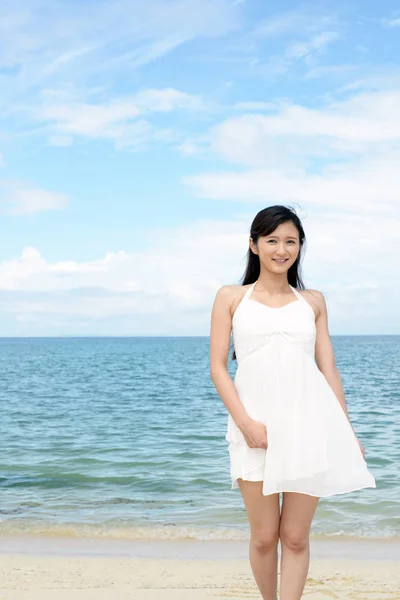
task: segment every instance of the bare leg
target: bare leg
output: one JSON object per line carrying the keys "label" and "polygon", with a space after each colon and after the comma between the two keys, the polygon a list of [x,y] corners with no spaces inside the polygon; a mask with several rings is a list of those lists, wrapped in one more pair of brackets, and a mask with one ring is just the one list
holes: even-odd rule
{"label": "bare leg", "polygon": [[277,600],[277,565],[278,561],[277,548],[279,540],[279,521],[280,517],[279,504],[279,494],[273,494],[265,496],[262,493],[262,481],[245,481],[239,478],[238,482],[246,508],[251,534],[249,550],[250,563],[256,583],[264,600]]}
{"label": "bare leg", "polygon": [[318,502],[319,498],[303,494],[284,491],[280,524],[281,558],[280,600],[301,600],[308,572],[310,556],[309,547],[309,535],[311,524]]}

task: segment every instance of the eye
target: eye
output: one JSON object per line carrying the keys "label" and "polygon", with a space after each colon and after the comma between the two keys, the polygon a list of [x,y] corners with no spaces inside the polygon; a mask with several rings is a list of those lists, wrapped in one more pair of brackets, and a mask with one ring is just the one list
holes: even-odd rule
{"label": "eye", "polygon": [[267,241],[269,242],[267,243],[271,242],[275,242],[277,240],[271,239]]}

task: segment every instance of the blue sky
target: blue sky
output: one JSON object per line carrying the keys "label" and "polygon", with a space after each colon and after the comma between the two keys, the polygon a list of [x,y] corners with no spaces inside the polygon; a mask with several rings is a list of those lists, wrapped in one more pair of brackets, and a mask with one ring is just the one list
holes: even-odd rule
{"label": "blue sky", "polygon": [[395,2],[350,2],[270,3],[259,0],[149,0],[91,1],[24,0],[15,8],[4,2],[0,8],[0,238],[0,335],[209,335],[209,312],[217,289],[223,284],[238,283],[244,269],[250,222],[259,210],[275,202],[296,206],[308,239],[303,271],[306,286],[322,290],[328,303],[331,334],[399,333],[400,287],[395,273],[399,261],[400,117],[400,5]]}

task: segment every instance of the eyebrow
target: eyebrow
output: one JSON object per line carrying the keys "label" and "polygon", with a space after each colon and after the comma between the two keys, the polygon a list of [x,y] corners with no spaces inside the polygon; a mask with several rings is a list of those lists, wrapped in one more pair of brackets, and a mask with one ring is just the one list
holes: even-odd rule
{"label": "eyebrow", "polygon": [[[287,236],[287,239],[298,239],[294,236]],[[273,238],[278,239],[278,236],[265,236],[268,238]]]}

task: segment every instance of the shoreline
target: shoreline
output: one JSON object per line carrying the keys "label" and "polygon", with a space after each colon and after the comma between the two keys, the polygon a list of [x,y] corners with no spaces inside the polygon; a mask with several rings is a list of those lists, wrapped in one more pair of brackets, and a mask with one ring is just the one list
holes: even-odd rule
{"label": "shoreline", "polygon": [[[59,556],[57,557],[115,558],[193,560],[247,560],[249,540],[165,540],[119,539],[92,537],[64,537],[40,535],[0,535],[0,555],[25,555],[36,557]],[[310,538],[311,559],[323,560],[330,559],[345,559],[363,561],[400,561],[400,539],[320,539]]]}

